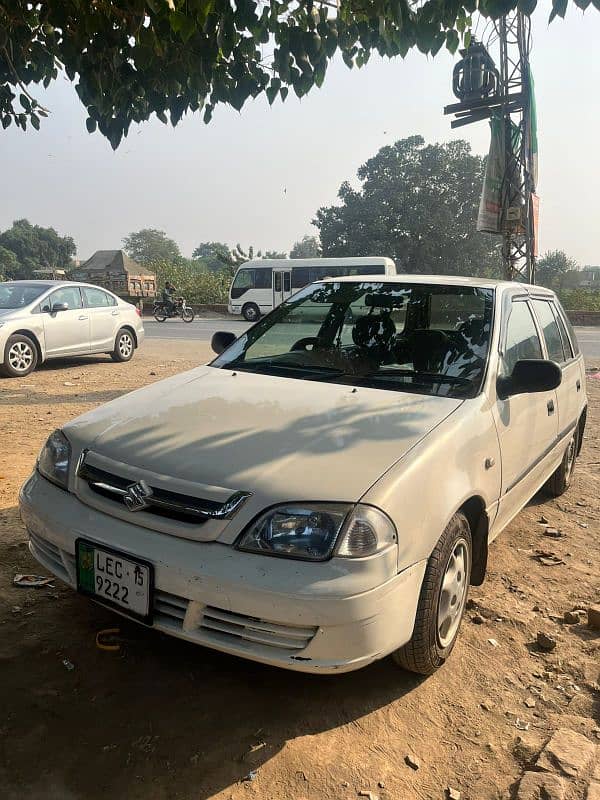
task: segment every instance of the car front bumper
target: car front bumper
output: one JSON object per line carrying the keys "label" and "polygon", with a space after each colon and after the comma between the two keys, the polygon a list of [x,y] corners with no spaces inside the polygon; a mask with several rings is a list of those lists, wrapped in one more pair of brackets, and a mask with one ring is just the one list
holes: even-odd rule
{"label": "car front bumper", "polygon": [[81,537],[151,562],[154,566],[155,580],[152,626],[168,634],[224,652],[281,667],[311,673],[332,673],[352,671],[379,659],[406,643],[411,637],[426,561],[415,564],[374,588],[353,594],[344,592],[344,578],[337,575],[332,561],[322,565],[331,579],[313,583],[305,593],[285,592],[285,571],[302,570],[305,563],[239,552],[230,546],[214,542],[196,542],[151,531],[104,514],[84,505],[76,496],[59,489],[34,472],[19,494],[21,515],[29,533],[31,554],[46,568],[70,586],[76,589],[75,542]]}

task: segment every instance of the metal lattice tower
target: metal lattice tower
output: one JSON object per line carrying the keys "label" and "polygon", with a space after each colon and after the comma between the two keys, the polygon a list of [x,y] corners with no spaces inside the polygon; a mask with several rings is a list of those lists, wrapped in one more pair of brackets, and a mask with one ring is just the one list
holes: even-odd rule
{"label": "metal lattice tower", "polygon": [[[456,115],[450,126],[455,128],[494,117],[500,117],[502,134],[503,174],[500,194],[499,231],[503,238],[502,253],[505,277],[531,283],[535,282],[534,197],[536,179],[531,124],[532,91],[529,58],[531,41],[529,17],[516,10],[492,23],[486,23],[486,29],[492,24],[492,32],[487,38],[484,49],[489,60],[487,81],[494,89],[478,96],[472,92],[459,103],[447,106],[443,113]],[[498,56],[499,70],[495,69],[488,51],[496,43],[499,50]],[[468,85],[472,86],[474,82],[471,78],[475,73],[471,72]],[[462,54],[468,57],[468,48]],[[481,49],[482,44],[474,44]]]}

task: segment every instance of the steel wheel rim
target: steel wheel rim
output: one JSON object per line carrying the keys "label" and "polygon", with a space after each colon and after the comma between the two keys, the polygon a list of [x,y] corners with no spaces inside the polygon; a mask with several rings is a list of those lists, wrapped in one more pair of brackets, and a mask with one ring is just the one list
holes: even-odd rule
{"label": "steel wheel rim", "polygon": [[469,567],[469,550],[466,540],[461,538],[455,544],[444,571],[438,604],[437,621],[437,634],[440,646],[445,649],[451,644],[457,633],[462,617],[467,598]]}
{"label": "steel wheel rim", "polygon": [[30,368],[34,360],[34,353],[32,347],[25,342],[21,341],[14,343],[10,348],[8,354],[8,360],[11,367],[18,372],[23,372]]}
{"label": "steel wheel rim", "polygon": [[570,482],[575,462],[576,454],[576,439],[575,434],[571,439],[568,446],[566,454],[565,479],[565,483],[568,485]]}
{"label": "steel wheel rim", "polygon": [[119,340],[119,351],[121,356],[125,358],[129,357],[131,355],[133,348],[131,337],[127,334],[123,334]]}
{"label": "steel wheel rim", "polygon": [[255,308],[251,307],[247,309],[246,315],[249,320],[249,321],[253,321],[257,318],[257,314]]}

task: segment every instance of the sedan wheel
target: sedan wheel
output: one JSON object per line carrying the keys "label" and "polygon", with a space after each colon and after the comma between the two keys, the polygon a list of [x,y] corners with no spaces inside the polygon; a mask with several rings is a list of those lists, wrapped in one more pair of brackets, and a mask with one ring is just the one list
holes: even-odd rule
{"label": "sedan wheel", "polygon": [[457,512],[451,519],[429,558],[421,588],[412,639],[393,654],[394,660],[405,669],[421,674],[429,675],[443,665],[455,645],[466,604],[471,575],[472,555],[472,541],[470,524],[462,512]]}
{"label": "sedan wheel", "polygon": [[111,355],[114,361],[121,362],[126,362],[132,359],[135,348],[135,342],[132,333],[128,330],[122,329],[117,333],[115,348]]}
{"label": "sedan wheel", "polygon": [[567,491],[571,483],[576,463],[579,440],[579,424],[570,439],[564,454],[562,462],[550,478],[545,487],[548,493],[553,497],[558,497]]}
{"label": "sedan wheel", "polygon": [[38,359],[37,349],[33,341],[25,335],[16,334],[8,338],[4,353],[4,363],[0,369],[3,374],[10,377],[22,377],[27,375],[33,371],[37,365]]}

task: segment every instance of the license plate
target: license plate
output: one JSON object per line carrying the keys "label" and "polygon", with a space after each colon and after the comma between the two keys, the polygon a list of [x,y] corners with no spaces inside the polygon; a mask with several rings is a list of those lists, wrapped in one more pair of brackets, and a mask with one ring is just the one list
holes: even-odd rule
{"label": "license plate", "polygon": [[153,570],[152,565],[144,561],[79,538],[76,543],[77,583],[79,591],[92,597],[102,603],[116,608],[144,621],[148,621],[151,614],[151,598],[153,578]]}

